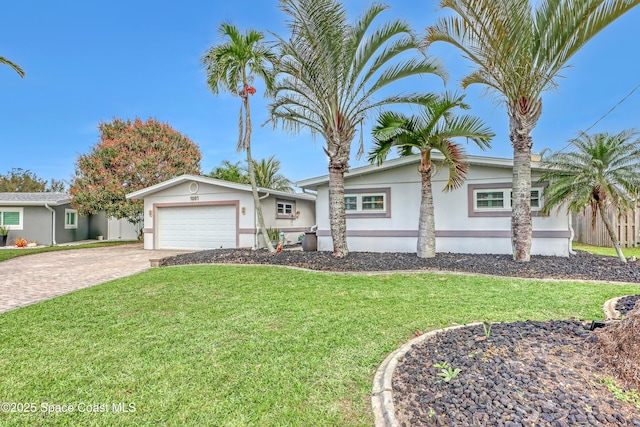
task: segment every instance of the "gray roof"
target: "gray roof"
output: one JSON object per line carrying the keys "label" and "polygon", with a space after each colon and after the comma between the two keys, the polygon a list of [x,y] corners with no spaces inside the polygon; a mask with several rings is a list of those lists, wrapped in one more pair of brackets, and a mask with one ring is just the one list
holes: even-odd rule
{"label": "gray roof", "polygon": [[0,205],[5,206],[44,206],[45,204],[53,206],[61,205],[70,203],[71,196],[68,193],[52,192],[24,193],[18,192],[5,192],[0,194]]}

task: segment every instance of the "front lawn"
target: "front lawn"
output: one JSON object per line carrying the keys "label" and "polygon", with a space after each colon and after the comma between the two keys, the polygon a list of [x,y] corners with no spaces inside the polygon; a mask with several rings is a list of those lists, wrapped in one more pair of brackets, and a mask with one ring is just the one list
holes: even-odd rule
{"label": "front lawn", "polygon": [[372,276],[310,272],[275,267],[195,266],[155,269],[0,315],[0,402],[33,403],[36,413],[0,413],[0,425],[47,426],[83,425],[88,426],[136,425],[141,426],[371,426],[370,394],[373,374],[383,359],[419,329],[423,331],[473,321],[500,321],[560,319],[602,319],[602,303],[613,296],[640,293],[640,286],[575,283],[435,274],[385,274]]}
{"label": "front lawn", "polygon": [[137,243],[134,241],[101,241],[101,242],[72,245],[48,246],[37,248],[26,248],[4,249],[0,249],[0,262],[3,261],[21,256],[46,252],[77,249],[119,245]]}
{"label": "front lawn", "polygon": [[[576,242],[572,242],[572,246],[574,250],[581,250],[592,253],[598,255],[617,257],[617,253],[613,247],[601,247],[588,245]],[[628,258],[632,256],[636,256],[636,258],[640,258],[640,248],[636,247],[637,248],[621,248],[624,256]]]}

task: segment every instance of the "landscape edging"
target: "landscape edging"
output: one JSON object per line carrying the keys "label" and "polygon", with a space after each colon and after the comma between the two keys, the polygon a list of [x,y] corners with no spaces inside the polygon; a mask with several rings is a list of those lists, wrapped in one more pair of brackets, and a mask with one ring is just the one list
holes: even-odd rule
{"label": "landscape edging", "polygon": [[376,371],[373,381],[373,386],[371,399],[374,416],[374,423],[375,427],[400,427],[395,414],[395,408],[393,402],[393,396],[392,379],[394,371],[399,361],[415,344],[420,343],[428,338],[443,332],[481,324],[478,321],[473,323],[453,326],[428,332],[421,335],[409,341],[393,352],[386,358]]}

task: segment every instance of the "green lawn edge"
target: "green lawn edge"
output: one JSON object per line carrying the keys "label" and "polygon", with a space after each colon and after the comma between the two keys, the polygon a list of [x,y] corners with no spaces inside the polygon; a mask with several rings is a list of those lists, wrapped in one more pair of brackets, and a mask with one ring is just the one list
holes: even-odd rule
{"label": "green lawn edge", "polygon": [[[425,331],[477,321],[511,321],[569,319],[603,319],[602,304],[612,297],[640,292],[638,285],[532,280],[439,274],[393,274],[361,275],[312,272],[265,266],[218,266],[213,265],[152,269],[137,275],[100,285],[0,315],[0,369],[5,374],[0,381],[0,396],[4,402],[33,402],[39,409],[34,413],[0,413],[0,424],[23,426],[200,425],[233,426],[371,426],[370,394],[374,372],[387,355],[407,341],[416,330]],[[110,409],[103,412],[79,412],[78,405],[104,405]],[[63,405],[77,405],[71,413],[41,411]],[[115,412],[113,404],[132,405],[136,412]]]}

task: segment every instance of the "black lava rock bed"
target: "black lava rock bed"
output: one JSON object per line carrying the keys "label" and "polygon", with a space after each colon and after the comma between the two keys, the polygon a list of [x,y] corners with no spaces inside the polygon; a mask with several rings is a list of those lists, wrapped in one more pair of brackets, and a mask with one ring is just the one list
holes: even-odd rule
{"label": "black lava rock bed", "polygon": [[[634,405],[617,400],[602,382],[605,368],[594,356],[588,324],[575,321],[527,322],[492,324],[490,330],[480,325],[470,326],[437,335],[413,347],[396,369],[393,382],[396,414],[402,426],[640,426],[640,412]],[[568,258],[533,256],[529,263],[515,263],[509,255],[486,255],[441,253],[431,259],[421,259],[410,253],[352,253],[342,259],[335,258],[328,252],[304,252],[297,250],[287,250],[277,253],[244,249],[221,249],[177,255],[164,261],[167,266],[211,263],[279,265],[334,272],[417,271],[443,271],[527,278],[591,280],[618,282],[640,283],[640,261],[621,264],[616,258],[599,256],[580,251]],[[616,309],[625,316],[633,307],[640,294],[619,299]],[[461,369],[458,375],[446,382],[434,364],[444,363],[453,370]]]}
{"label": "black lava rock bed", "polygon": [[[403,426],[640,426],[640,412],[634,405],[617,400],[601,380],[602,366],[597,362],[592,346],[594,338],[589,335],[588,324],[574,321],[532,322],[528,321],[492,325],[490,330],[485,326],[477,325],[444,332],[413,346],[396,368],[393,380],[393,392],[396,417]],[[447,382],[442,369],[433,366],[445,362],[451,370],[460,369],[459,373]]]}
{"label": "black lava rock bed", "polygon": [[166,259],[163,265],[174,265],[220,263],[279,265],[293,266],[315,270],[343,272],[362,271],[402,271],[411,270],[464,272],[480,274],[517,277],[592,280],[640,283],[640,261],[622,264],[614,257],[598,256],[578,250],[576,255],[569,257],[532,256],[530,263],[517,263],[508,255],[466,254],[438,253],[435,258],[422,259],[411,253],[383,253],[353,252],[343,258],[335,258],[328,252],[305,252],[297,250],[285,250],[279,253],[270,253],[265,250],[235,249],[218,249],[182,254]]}

